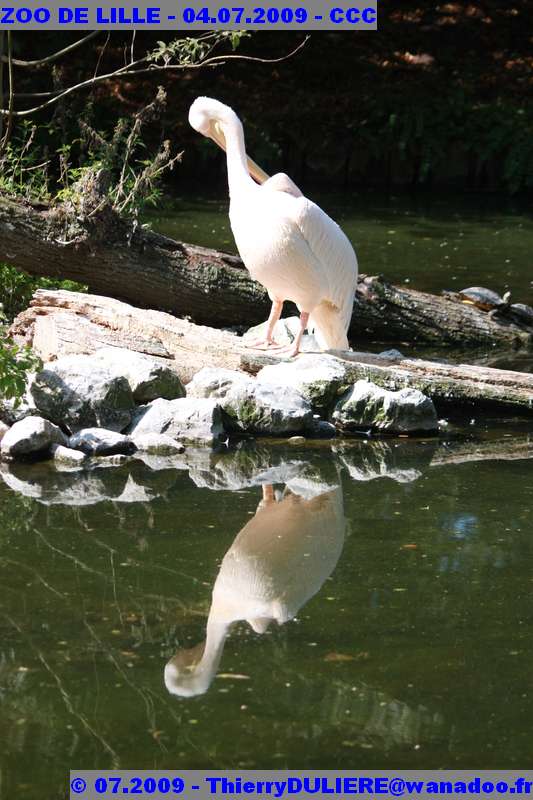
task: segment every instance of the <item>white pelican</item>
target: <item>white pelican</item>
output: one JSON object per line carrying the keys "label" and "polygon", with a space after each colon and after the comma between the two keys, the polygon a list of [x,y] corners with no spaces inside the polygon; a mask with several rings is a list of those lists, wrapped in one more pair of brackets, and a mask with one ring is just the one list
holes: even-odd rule
{"label": "white pelican", "polygon": [[189,122],[194,129],[213,140],[226,151],[230,200],[230,223],[239,253],[251,276],[267,289],[272,305],[265,337],[252,346],[277,347],[273,337],[274,328],[281,315],[284,301],[291,300],[300,310],[300,327],[290,351],[292,357],[299,352],[302,336],[309,324],[321,349],[348,349],[347,332],[352,312],[358,269],[356,256],[348,239],[338,225],[315,204],[306,198],[288,176],[281,173],[270,177],[246,155],[242,123],[233,110],[217,100],[201,97],[194,101],[189,111]]}
{"label": "white pelican", "polygon": [[[344,512],[342,488],[307,480],[289,482],[282,500],[277,502],[272,485],[263,485],[263,496],[256,513],[241,530],[224,557],[214,586],[204,642],[191,649],[180,649],[165,666],[164,680],[169,693],[183,697],[192,697],[206,692],[217,672],[225,642],[233,623],[245,619],[256,633],[264,633],[274,619],[280,626],[295,617],[299,610],[319,589],[335,568],[343,547],[346,523]],[[293,485],[300,494],[293,493],[289,487]]]}

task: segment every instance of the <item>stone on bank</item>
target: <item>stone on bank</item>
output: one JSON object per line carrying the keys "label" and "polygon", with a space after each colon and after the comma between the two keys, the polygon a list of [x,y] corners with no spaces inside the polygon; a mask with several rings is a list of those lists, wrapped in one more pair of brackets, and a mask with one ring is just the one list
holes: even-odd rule
{"label": "stone on bank", "polygon": [[158,398],[171,400],[180,398],[185,396],[185,389],[178,375],[172,368],[153,357],[123,348],[107,347],[97,350],[93,357],[97,361],[113,375],[126,378],[130,386],[136,404],[144,404]]}
{"label": "stone on bank", "polygon": [[136,447],[131,438],[111,430],[93,427],[80,430],[69,438],[69,447],[75,450],[81,451],[87,455],[93,456],[124,455],[131,455],[136,451]]}
{"label": "stone on bank", "polygon": [[49,455],[53,444],[67,445],[67,438],[59,427],[48,420],[35,416],[29,416],[15,423],[3,436],[0,447],[1,455],[6,458],[15,458],[33,456],[40,456],[45,457]]}
{"label": "stone on bank", "polygon": [[198,398],[183,398],[174,400],[157,399],[146,405],[138,407],[127,433],[134,439],[143,434],[165,434],[175,440],[207,444],[215,444],[226,436],[222,416],[222,408],[215,400]]}
{"label": "stone on bank", "polygon": [[43,370],[36,375],[30,386],[30,391],[39,413],[58,424],[64,425],[73,433],[87,427],[103,427],[115,431],[121,431],[130,423],[135,406],[133,395],[129,383],[125,377],[113,374],[92,356],[77,355],[68,356],[47,364]]}
{"label": "stone on bank", "polygon": [[300,393],[289,386],[283,384],[285,379],[281,378],[272,386],[266,381],[260,382],[239,371],[216,368],[204,368],[198,372],[187,386],[187,396],[193,398],[210,398],[219,402],[224,412],[225,425],[230,432],[264,435],[284,435],[306,431],[312,424],[312,408]]}
{"label": "stone on bank", "polygon": [[346,367],[336,358],[327,354],[301,354],[298,359],[264,367],[259,372],[257,376],[258,383],[289,387],[300,394],[315,409],[322,411],[330,407],[336,398],[341,387],[346,385]]}
{"label": "stone on bank", "polygon": [[85,463],[88,458],[87,454],[79,450],[72,449],[59,444],[53,444],[50,452],[55,463],[67,467],[78,467]]}
{"label": "stone on bank", "polygon": [[361,429],[367,429],[394,434],[438,431],[438,422],[435,408],[431,399],[418,390],[407,388],[397,391],[389,391],[365,380],[359,380],[338,400],[332,415],[332,421],[342,431],[349,431]]}
{"label": "stone on bank", "polygon": [[186,386],[187,397],[219,399],[225,398],[231,389],[237,387],[243,387],[254,382],[252,378],[239,371],[222,368],[210,367],[203,367]]}
{"label": "stone on bank", "polygon": [[242,386],[236,385],[221,402],[223,406],[227,427],[232,431],[263,435],[280,436],[303,433],[309,430],[313,423],[313,412],[310,404],[296,391],[288,386],[271,385],[250,381]]}
{"label": "stone on bank", "polygon": [[183,453],[185,449],[184,445],[166,434],[148,433],[133,435],[132,440],[136,447],[138,452],[151,456],[170,456]]}

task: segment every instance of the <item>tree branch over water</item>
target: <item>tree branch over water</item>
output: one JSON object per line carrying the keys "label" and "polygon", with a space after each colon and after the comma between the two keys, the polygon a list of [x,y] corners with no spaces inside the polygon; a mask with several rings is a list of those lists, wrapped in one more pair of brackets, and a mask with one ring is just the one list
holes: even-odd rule
{"label": "tree branch over water", "polygon": [[[100,83],[115,79],[132,78],[140,75],[159,74],[167,72],[219,67],[231,60],[269,64],[280,63],[295,56],[306,44],[310,37],[306,36],[294,49],[280,57],[268,58],[237,54],[227,54],[211,55],[215,48],[229,40],[233,48],[237,46],[239,39],[228,37],[227,32],[213,32],[194,39],[189,37],[175,40],[157,51],[149,52],[143,57],[136,60],[131,60],[123,66],[101,75],[95,74],[91,77],[72,85],[57,93],[40,93],[42,95],[53,94],[45,102],[30,108],[15,111],[12,106],[8,108],[0,108],[0,116],[9,118],[27,118],[54,105],[62,99],[76,92],[91,88]],[[50,56],[34,62],[10,60],[9,56],[2,58],[12,65],[30,67],[46,65],[86,43],[93,35],[89,35],[76,43]],[[10,91],[10,98],[25,96]],[[240,38],[245,33],[237,32]],[[133,56],[133,45],[129,51]]]}

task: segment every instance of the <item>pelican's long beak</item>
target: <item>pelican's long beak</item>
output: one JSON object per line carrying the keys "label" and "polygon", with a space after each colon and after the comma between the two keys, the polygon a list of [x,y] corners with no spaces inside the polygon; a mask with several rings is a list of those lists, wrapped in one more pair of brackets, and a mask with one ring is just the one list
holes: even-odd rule
{"label": "pelican's long beak", "polygon": [[[247,164],[250,175],[261,185],[271,177],[248,156],[247,155]],[[224,134],[221,127],[218,122],[214,122],[211,126],[211,131],[210,136],[220,148],[226,151],[226,144]]]}

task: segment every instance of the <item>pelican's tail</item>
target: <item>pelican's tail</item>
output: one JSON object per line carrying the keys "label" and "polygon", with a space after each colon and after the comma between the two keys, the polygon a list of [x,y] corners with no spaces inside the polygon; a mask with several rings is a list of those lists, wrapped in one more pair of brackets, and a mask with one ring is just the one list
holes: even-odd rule
{"label": "pelican's tail", "polygon": [[353,306],[354,293],[348,293],[345,304],[340,309],[331,303],[323,301],[315,308],[310,316],[309,328],[315,337],[319,346],[323,350],[335,349],[340,350],[349,350],[349,345],[347,333],[351,318]]}

